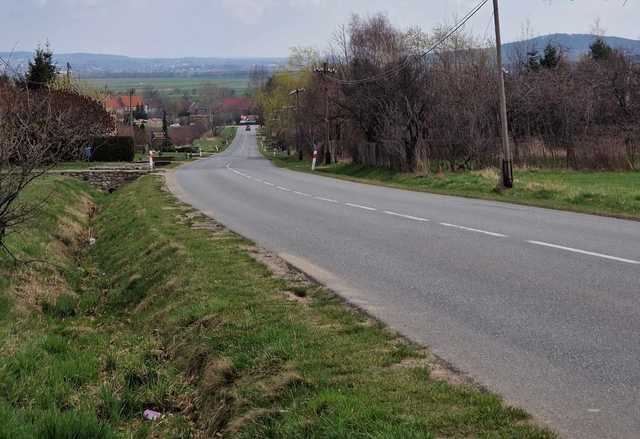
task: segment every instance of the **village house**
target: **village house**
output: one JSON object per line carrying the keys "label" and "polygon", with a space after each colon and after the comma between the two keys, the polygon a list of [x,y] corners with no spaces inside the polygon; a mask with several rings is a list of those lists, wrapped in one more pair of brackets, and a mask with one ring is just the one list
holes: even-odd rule
{"label": "village house", "polygon": [[145,104],[142,96],[132,95],[134,96],[124,95],[122,96],[108,96],[105,102],[105,109],[119,118],[123,118],[127,113],[133,110],[134,111],[139,107],[143,108],[147,113],[150,109]]}

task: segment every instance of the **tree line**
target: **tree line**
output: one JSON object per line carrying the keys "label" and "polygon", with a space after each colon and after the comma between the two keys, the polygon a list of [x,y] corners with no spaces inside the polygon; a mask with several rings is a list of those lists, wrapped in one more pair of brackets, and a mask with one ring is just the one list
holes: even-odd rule
{"label": "tree line", "polygon": [[[435,50],[424,56],[418,56],[448,33],[447,27],[439,27],[427,35],[419,29],[399,30],[382,14],[367,18],[353,17],[350,23],[335,32],[329,53],[322,58],[312,50],[295,50],[287,71],[275,72],[258,92],[258,100],[267,133],[275,144],[290,149],[299,144],[306,154],[317,147],[324,163],[331,163],[342,157],[359,164],[382,167],[407,172],[426,172],[436,169],[474,169],[496,165],[501,157],[495,51],[464,32],[454,34]],[[521,166],[546,166],[597,169],[639,169],[640,161],[640,64],[632,56],[608,46],[602,38],[595,38],[589,52],[577,61],[568,59],[562,48],[549,44],[542,51],[523,47],[510,59],[505,74],[510,131],[515,163]],[[325,61],[330,68],[317,69]]]}

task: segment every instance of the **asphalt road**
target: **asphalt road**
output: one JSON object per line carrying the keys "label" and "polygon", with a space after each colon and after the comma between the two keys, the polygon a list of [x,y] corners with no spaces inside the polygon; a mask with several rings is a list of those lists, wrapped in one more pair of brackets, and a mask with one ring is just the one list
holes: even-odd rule
{"label": "asphalt road", "polygon": [[174,189],[181,198],[239,233],[276,252],[415,341],[430,346],[435,353],[517,406],[521,406],[564,436],[575,438],[640,438],[640,223],[501,203],[419,193],[353,183],[276,168],[257,151],[255,133],[240,129],[234,143],[221,155],[180,168],[174,175]]}

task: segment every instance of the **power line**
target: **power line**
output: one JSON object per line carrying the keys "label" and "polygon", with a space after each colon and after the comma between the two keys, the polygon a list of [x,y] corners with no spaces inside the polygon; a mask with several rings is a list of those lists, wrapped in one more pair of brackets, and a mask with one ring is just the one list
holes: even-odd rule
{"label": "power line", "polygon": [[356,85],[383,80],[395,75],[410,65],[411,63],[416,61],[429,55],[439,47],[447,40],[456,33],[472,18],[490,1],[488,0],[483,0],[473,8],[448,32],[427,50],[420,54],[410,56],[399,65],[383,73],[366,78],[351,80],[346,80],[335,78],[328,78],[332,81],[344,85]]}

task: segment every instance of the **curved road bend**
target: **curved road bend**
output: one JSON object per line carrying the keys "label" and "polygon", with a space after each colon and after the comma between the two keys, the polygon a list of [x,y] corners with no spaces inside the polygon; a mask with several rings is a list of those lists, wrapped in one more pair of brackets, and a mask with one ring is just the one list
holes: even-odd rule
{"label": "curved road bend", "polygon": [[639,438],[640,430],[640,223],[501,203],[427,194],[359,184],[280,169],[261,157],[257,149],[255,131],[240,129],[232,145],[223,154],[179,168],[175,176],[176,191],[181,198],[234,230],[308,270],[350,300],[417,342],[430,346],[435,353],[505,397],[508,402],[523,407],[564,436],[574,438]]}

